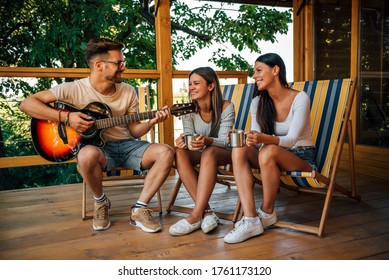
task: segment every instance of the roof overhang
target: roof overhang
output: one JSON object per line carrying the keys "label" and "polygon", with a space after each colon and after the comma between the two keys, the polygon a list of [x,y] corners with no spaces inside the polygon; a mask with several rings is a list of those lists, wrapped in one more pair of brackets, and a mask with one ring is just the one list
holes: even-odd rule
{"label": "roof overhang", "polygon": [[265,6],[282,7],[288,7],[292,8],[293,6],[293,0],[246,0],[207,0],[205,1],[216,2],[221,2],[235,4],[246,4],[261,5]]}

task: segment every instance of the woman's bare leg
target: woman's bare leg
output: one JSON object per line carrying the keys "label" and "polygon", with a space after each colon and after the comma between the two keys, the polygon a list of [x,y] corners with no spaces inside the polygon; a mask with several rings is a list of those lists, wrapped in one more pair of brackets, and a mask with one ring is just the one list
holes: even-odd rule
{"label": "woman's bare leg", "polygon": [[205,149],[202,153],[201,157],[199,175],[197,185],[197,191],[195,201],[195,206],[193,210],[190,215],[186,218],[188,222],[192,224],[198,221],[203,217],[204,211],[208,206],[208,203],[215,185],[217,177],[217,169],[219,165],[225,165],[231,163],[231,153],[225,149],[211,146]]}
{"label": "woman's bare leg", "polygon": [[307,171],[311,171],[311,168],[309,164],[297,156],[283,148],[279,146],[275,145],[265,145],[260,151],[258,156],[258,160],[261,172],[262,185],[263,189],[263,197],[261,209],[266,213],[272,214],[273,212],[276,198],[278,191],[280,180],[280,173],[282,170],[289,171],[298,170]]}
{"label": "woman's bare leg", "polygon": [[256,210],[254,196],[254,180],[252,172],[252,168],[258,168],[257,159],[258,151],[253,147],[244,146],[240,148],[233,148],[232,155],[233,172],[238,191],[238,194],[242,204],[243,211],[245,216],[250,217],[256,217]]}

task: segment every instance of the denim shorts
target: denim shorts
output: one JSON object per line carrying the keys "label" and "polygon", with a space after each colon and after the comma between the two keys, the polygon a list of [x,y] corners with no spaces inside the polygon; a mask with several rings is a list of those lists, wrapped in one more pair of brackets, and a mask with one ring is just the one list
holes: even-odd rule
{"label": "denim shorts", "polygon": [[127,140],[122,140],[110,142],[106,143],[106,144],[102,149],[104,153],[107,160],[107,165],[104,171],[109,171],[113,169],[118,166],[131,169],[142,171],[141,162],[143,155],[145,151],[151,144],[150,142],[142,140],[135,140],[125,139]]}
{"label": "denim shorts", "polygon": [[312,168],[314,170],[318,170],[316,159],[317,152],[315,146],[297,146],[299,147],[288,148],[286,149],[302,159],[308,162],[308,163]]}

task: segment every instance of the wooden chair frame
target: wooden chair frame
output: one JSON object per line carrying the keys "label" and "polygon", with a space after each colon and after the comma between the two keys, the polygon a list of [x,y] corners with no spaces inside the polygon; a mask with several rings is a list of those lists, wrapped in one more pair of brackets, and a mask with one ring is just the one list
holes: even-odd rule
{"label": "wooden chair frame", "polygon": [[[115,173],[114,175],[104,173],[103,184],[103,188],[110,187],[142,187],[143,183],[146,173],[139,174],[139,172],[135,172],[130,169],[125,169],[118,167],[114,169]],[[135,89],[138,95],[139,103],[139,111],[143,112],[147,110],[150,111],[151,107],[149,91],[149,87],[136,87]],[[83,182],[82,187],[82,219],[86,220],[87,219],[93,218],[93,211],[87,211],[87,188],[85,182]],[[157,193],[156,192],[158,206],[149,208],[162,215],[162,203],[160,191],[159,189]],[[110,210],[110,214],[129,214],[132,210],[130,209],[122,211],[113,209]],[[153,127],[148,134],[150,139],[148,139],[151,143],[155,143],[155,128]],[[147,140],[147,135],[142,137],[143,140]]]}

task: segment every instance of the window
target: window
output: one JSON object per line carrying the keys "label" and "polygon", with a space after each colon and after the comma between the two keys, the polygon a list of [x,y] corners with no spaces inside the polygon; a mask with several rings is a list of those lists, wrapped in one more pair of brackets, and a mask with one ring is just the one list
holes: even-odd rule
{"label": "window", "polygon": [[350,59],[351,37],[351,0],[336,1],[334,0],[319,0],[315,6],[315,14],[314,18],[315,24],[315,29],[314,44],[315,48],[314,55],[314,78],[319,80],[324,79],[346,78],[350,77]]}
{"label": "window", "polygon": [[389,147],[389,6],[387,1],[373,0],[361,0],[360,41],[360,86],[358,104],[358,128],[357,143],[365,145],[383,147]]}
{"label": "window", "polygon": [[[359,64],[359,85],[357,101],[357,144],[379,147],[389,147],[389,5],[388,1],[376,0],[361,0],[360,5]],[[351,33],[351,0],[318,0],[315,5],[314,52],[314,79],[329,79],[350,77]]]}

